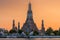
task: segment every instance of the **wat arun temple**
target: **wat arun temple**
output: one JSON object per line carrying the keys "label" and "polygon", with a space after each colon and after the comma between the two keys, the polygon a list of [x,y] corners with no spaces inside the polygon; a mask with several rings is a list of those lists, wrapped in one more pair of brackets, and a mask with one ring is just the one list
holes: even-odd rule
{"label": "wat arun temple", "polygon": [[21,29],[20,28],[20,23],[18,21],[18,28],[15,27],[15,20],[13,20],[13,24],[12,29],[16,30],[18,30],[16,29],[21,30],[25,33],[30,33],[35,31],[39,33],[39,35],[45,35],[45,31],[44,24],[44,20],[42,20],[41,26],[41,30],[39,30],[34,22],[33,17],[33,15],[31,7],[31,3],[29,3],[28,6],[27,16],[26,20]]}
{"label": "wat arun temple", "polygon": [[[28,6],[27,17],[25,22],[22,27],[21,29],[20,26],[20,22],[18,22],[18,26],[16,28],[15,21],[14,19],[12,22],[12,28],[9,32],[8,34],[8,31],[4,30],[6,29],[1,29],[0,27],[0,37],[4,38],[3,37],[11,38],[14,37],[12,38],[17,37],[15,38],[20,37],[28,37],[37,35],[38,36],[45,36],[45,29],[44,24],[44,20],[40,21],[42,22],[41,25],[41,30],[38,29],[33,19],[33,14],[31,6],[31,3],[29,3]],[[1,30],[2,30],[2,31],[1,32]],[[6,32],[6,33],[5,34],[5,32]]]}
{"label": "wat arun temple", "polygon": [[27,14],[27,18],[22,28],[23,31],[25,32],[29,32],[29,33],[35,30],[36,31],[38,31],[36,24],[34,23],[32,11],[31,7],[31,3],[29,3],[28,11]]}
{"label": "wat arun temple", "polygon": [[[23,23],[23,27],[21,29],[25,32],[29,32],[29,33],[33,31],[38,31],[38,29],[35,23],[34,23],[32,11],[31,7],[31,3],[29,3],[28,7],[27,18],[24,24]],[[45,31],[44,25],[44,21],[42,19],[42,25],[40,26],[42,26],[41,30],[42,32],[40,33],[44,33]]]}
{"label": "wat arun temple", "polygon": [[26,20],[21,29],[20,28],[20,23],[18,21],[18,28],[15,27],[15,20],[13,20],[13,24],[12,29],[16,30],[19,29],[17,30],[21,30],[25,33],[28,33],[35,32],[35,31],[39,33],[39,35],[45,35],[45,31],[44,24],[44,20],[42,20],[41,26],[41,30],[39,30],[34,22],[33,17],[33,15],[31,7],[31,3],[29,3],[28,6],[27,16]]}

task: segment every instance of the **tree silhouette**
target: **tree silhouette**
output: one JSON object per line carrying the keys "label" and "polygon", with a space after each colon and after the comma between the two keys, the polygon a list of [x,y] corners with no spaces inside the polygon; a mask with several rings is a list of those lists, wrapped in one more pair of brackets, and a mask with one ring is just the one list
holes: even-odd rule
{"label": "tree silhouette", "polygon": [[22,30],[18,30],[18,32],[20,35],[23,31]]}
{"label": "tree silhouette", "polygon": [[12,29],[8,32],[11,33],[17,33],[17,31]]}
{"label": "tree silhouette", "polygon": [[33,34],[35,36],[40,34],[36,31],[34,31]]}
{"label": "tree silhouette", "polygon": [[57,34],[58,35],[60,35],[60,27]]}
{"label": "tree silhouette", "polygon": [[46,31],[46,35],[51,35],[52,32],[53,34],[53,30],[50,26]]}
{"label": "tree silhouette", "polygon": [[53,32],[56,37],[58,34],[58,30],[54,30]]}

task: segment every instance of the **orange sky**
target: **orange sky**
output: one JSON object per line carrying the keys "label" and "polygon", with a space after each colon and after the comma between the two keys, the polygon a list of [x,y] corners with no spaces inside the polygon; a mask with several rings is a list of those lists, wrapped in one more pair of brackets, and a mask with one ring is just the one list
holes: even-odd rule
{"label": "orange sky", "polygon": [[[48,27],[52,27],[54,30],[59,28],[60,26],[60,0],[30,0],[31,4],[32,4],[33,18],[39,30],[41,26],[41,20],[44,19],[45,28],[47,29]],[[15,19],[16,21],[16,27],[18,23],[19,20],[21,28],[26,19],[27,15],[28,4],[28,0],[0,0],[0,27],[3,28],[10,30],[12,27],[12,20]]]}

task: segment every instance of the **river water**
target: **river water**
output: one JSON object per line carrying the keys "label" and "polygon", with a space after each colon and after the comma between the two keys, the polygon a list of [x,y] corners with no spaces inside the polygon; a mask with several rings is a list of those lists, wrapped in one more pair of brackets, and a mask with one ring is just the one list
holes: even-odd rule
{"label": "river water", "polygon": [[0,38],[0,40],[60,40],[60,38]]}

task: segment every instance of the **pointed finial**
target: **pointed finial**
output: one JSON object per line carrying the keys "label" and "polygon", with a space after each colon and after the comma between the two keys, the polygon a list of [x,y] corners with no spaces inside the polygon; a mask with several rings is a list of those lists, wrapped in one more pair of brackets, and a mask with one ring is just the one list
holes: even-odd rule
{"label": "pointed finial", "polygon": [[42,22],[44,20],[42,17]]}
{"label": "pointed finial", "polygon": [[20,30],[20,22],[18,22],[18,30]]}
{"label": "pointed finial", "polygon": [[28,0],[28,4],[30,4],[31,6],[31,4],[30,0]]}
{"label": "pointed finial", "polygon": [[30,3],[30,0],[28,0],[28,3]]}
{"label": "pointed finial", "polygon": [[28,10],[31,10],[31,4],[30,0],[28,0]]}
{"label": "pointed finial", "polygon": [[42,19],[42,26],[44,23],[44,19]]}
{"label": "pointed finial", "polygon": [[18,26],[20,26],[20,22],[18,22]]}
{"label": "pointed finial", "polygon": [[20,22],[17,23],[20,24]]}
{"label": "pointed finial", "polygon": [[44,16],[42,16],[42,21],[44,21]]}

